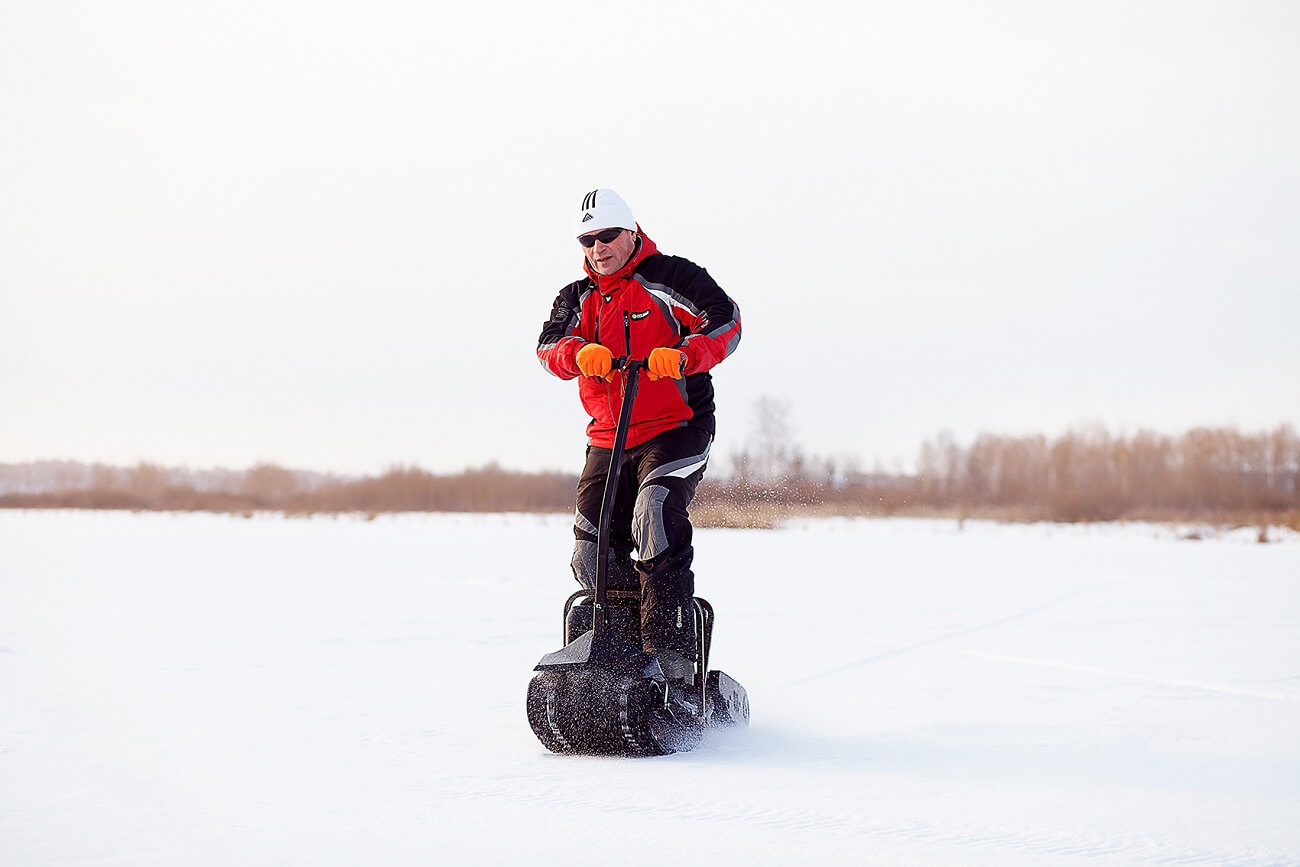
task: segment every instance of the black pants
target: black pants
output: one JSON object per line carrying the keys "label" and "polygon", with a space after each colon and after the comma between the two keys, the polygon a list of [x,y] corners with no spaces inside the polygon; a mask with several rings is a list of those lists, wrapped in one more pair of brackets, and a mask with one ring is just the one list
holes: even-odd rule
{"label": "black pants", "polygon": [[[687,511],[706,466],[711,439],[709,432],[692,428],[677,428],[660,434],[649,441],[625,451],[611,522],[608,586],[611,590],[641,590],[641,646],[646,650],[671,649],[693,660],[697,657],[693,604],[694,591],[692,530]],[[588,445],[586,463],[578,485],[575,524],[575,546],[572,563],[575,578],[588,590],[595,587],[598,525],[611,450]],[[639,559],[630,558],[635,548]]]}

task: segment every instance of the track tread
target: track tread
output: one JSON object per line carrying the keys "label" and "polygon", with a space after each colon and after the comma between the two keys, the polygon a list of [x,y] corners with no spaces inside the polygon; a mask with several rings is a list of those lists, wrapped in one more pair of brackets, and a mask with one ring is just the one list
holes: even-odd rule
{"label": "track tread", "polygon": [[527,706],[530,725],[541,743],[553,752],[603,755],[644,756],[662,755],[693,749],[702,738],[703,722],[682,710],[680,717],[671,710],[678,703],[671,697],[665,702],[664,687],[652,680],[590,666],[576,667],[572,670],[550,670],[537,673],[530,681]]}

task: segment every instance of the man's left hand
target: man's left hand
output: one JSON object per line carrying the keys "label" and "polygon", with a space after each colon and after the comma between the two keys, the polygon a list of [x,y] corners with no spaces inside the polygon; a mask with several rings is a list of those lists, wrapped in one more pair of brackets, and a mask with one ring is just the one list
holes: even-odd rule
{"label": "man's left hand", "polygon": [[686,361],[685,353],[677,349],[662,347],[652,349],[647,360],[647,371],[649,379],[654,381],[662,377],[666,377],[677,380],[682,377]]}

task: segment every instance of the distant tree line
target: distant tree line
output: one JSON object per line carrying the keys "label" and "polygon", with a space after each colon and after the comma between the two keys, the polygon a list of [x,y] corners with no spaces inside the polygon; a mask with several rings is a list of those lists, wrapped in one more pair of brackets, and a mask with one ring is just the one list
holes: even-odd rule
{"label": "distant tree line", "polygon": [[416,468],[396,467],[377,477],[348,478],[282,468],[266,463],[241,471],[194,471],[144,463],[128,468],[60,462],[36,464],[0,466],[0,507],[156,510],[197,510],[242,512],[273,510],[293,513],[435,511],[560,511],[571,509],[577,476],[551,472],[529,473],[508,471],[494,465],[439,476]]}
{"label": "distant tree line", "polygon": [[949,514],[1022,520],[1087,521],[1126,519],[1177,520],[1197,518],[1239,523],[1271,522],[1300,528],[1300,438],[1289,424],[1265,433],[1247,434],[1231,429],[1196,429],[1174,437],[1146,431],[1119,437],[1099,428],[1072,431],[1058,437],[981,435],[965,447],[944,434],[922,445],[915,474],[863,472],[851,461],[839,462],[804,455],[792,444],[779,420],[769,419],[758,428],[768,432],[738,456],[736,475],[709,496],[735,503],[765,502],[768,506],[882,514]]}
{"label": "distant tree line", "polygon": [[[1289,424],[1266,433],[1246,434],[1230,429],[1197,429],[1175,437],[1148,432],[1119,437],[1099,428],[1073,431],[1058,437],[982,435],[966,446],[943,434],[922,446],[916,473],[863,472],[854,461],[806,457],[794,443],[784,404],[760,401],[758,433],[745,449],[733,456],[731,475],[715,472],[702,484],[692,511],[702,525],[769,526],[790,514],[944,515],[1022,520],[1088,521],[1126,519],[1177,520],[1195,519],[1244,524],[1272,523],[1300,528],[1300,438]],[[339,477],[263,464],[244,471],[175,469],[144,463],[128,468],[61,462],[0,465],[0,508],[62,508],[311,513],[429,511],[501,512],[506,511],[565,512],[572,510],[577,476],[559,472],[517,473],[492,465],[441,476],[413,467],[397,467],[375,477]]]}
{"label": "distant tree line", "polygon": [[1055,520],[1109,520],[1133,515],[1241,513],[1251,511],[1277,513],[1300,508],[1300,439],[1289,425],[1268,433],[1249,434],[1227,429],[1197,429],[1175,437],[1142,431],[1130,436],[1115,436],[1100,428],[1070,432],[1053,440],[1042,436],[1013,437],[982,435],[964,449],[945,437],[925,445],[920,453],[915,500],[926,504],[953,503],[974,509],[983,507],[1033,509]]}

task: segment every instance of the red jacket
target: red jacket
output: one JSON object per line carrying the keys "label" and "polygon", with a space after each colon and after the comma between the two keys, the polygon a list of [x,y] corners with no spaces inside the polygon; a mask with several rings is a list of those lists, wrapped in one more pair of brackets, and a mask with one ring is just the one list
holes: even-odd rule
{"label": "red jacket", "polygon": [[[563,380],[580,376],[574,357],[584,343],[599,342],[615,355],[643,359],[656,347],[678,347],[687,357],[682,380],[640,378],[627,441],[630,448],[674,427],[692,426],[714,432],[714,400],[710,369],[735,350],[741,335],[740,310],[703,269],[688,260],[659,253],[653,241],[642,232],[640,246],[616,274],[599,275],[584,261],[587,277],[563,287],[553,304],[551,317],[542,328],[536,353],[546,369]],[[611,448],[622,396],[623,373],[615,370],[608,381],[581,376],[578,393],[591,420],[587,428],[590,444]],[[630,328],[630,346],[625,339],[625,315]]]}

